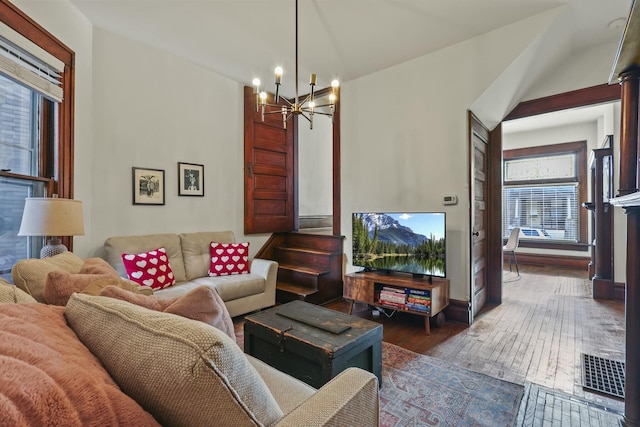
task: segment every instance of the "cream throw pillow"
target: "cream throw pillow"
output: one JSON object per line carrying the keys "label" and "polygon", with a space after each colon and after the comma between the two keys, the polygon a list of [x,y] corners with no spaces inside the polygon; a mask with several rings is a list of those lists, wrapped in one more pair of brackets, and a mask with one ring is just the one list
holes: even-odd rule
{"label": "cream throw pillow", "polygon": [[30,303],[36,303],[37,301],[32,297],[28,294],[20,289],[1,278],[0,279],[0,303],[21,303],[25,302]]}
{"label": "cream throw pillow", "polygon": [[12,268],[12,277],[14,284],[24,291],[28,293],[39,302],[45,303],[44,294],[44,289],[46,280],[49,272],[54,271],[65,271],[73,274],[78,273],[84,264],[84,260],[71,252],[67,251],[55,256],[41,259],[24,259],[17,262]]}
{"label": "cream throw pillow", "polygon": [[69,324],[81,340],[100,360],[125,393],[133,398],[163,425],[180,426],[242,426],[271,425],[283,416],[282,412],[264,382],[236,344],[227,335],[210,325],[171,314],[153,311],[114,298],[73,294],[64,310]]}

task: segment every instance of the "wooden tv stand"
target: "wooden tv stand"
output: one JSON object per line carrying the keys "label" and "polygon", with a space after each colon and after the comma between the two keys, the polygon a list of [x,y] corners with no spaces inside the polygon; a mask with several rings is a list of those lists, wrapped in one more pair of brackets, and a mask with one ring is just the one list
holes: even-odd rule
{"label": "wooden tv stand", "polygon": [[[433,277],[431,284],[428,277],[422,278],[415,278],[407,274],[396,273],[358,272],[346,274],[344,280],[343,297],[350,301],[349,315],[352,313],[354,303],[359,302],[374,306],[423,316],[426,334],[430,335],[430,317],[436,317],[439,322],[444,323],[444,315],[442,311],[449,303],[449,279]],[[402,289],[408,288],[430,292],[431,300],[431,309],[430,313],[386,305],[375,298],[375,294],[384,286]]]}

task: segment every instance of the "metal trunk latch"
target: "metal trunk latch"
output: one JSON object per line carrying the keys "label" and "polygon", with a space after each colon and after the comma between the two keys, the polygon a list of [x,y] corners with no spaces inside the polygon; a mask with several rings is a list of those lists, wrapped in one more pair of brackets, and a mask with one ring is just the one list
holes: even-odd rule
{"label": "metal trunk latch", "polygon": [[283,329],[280,333],[279,341],[280,347],[280,352],[282,352],[282,354],[285,350],[285,333],[293,329],[293,326],[291,326],[286,329]]}

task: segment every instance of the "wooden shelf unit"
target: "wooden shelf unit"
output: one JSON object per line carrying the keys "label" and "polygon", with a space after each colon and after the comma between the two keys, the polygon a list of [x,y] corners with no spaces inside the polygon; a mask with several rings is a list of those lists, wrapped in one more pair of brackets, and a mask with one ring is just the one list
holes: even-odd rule
{"label": "wooden shelf unit", "polygon": [[[346,274],[344,278],[343,297],[350,301],[349,315],[351,313],[355,302],[365,303],[370,305],[423,316],[426,334],[430,335],[430,318],[438,316],[444,317],[443,309],[449,305],[449,279],[432,277],[431,283],[428,277],[420,278],[415,278],[409,275],[397,273],[358,272]],[[383,286],[387,286],[402,289],[406,288],[427,291],[431,292],[431,308],[430,313],[387,305],[375,299],[376,291],[380,290]]]}

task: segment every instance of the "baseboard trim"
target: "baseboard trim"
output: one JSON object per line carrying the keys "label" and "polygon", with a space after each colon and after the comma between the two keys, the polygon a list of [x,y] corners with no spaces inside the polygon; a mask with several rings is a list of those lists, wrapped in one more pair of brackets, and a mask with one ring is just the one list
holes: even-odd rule
{"label": "baseboard trim", "polygon": [[614,297],[614,283],[612,280],[608,279],[592,278],[592,293],[594,299],[601,299],[612,300]]}
{"label": "baseboard trim", "polygon": [[621,301],[623,302],[625,301],[626,291],[626,287],[625,283],[615,282],[614,283],[613,300],[617,301]]}
{"label": "baseboard trim", "polygon": [[592,278],[593,298],[598,299],[620,301],[625,301],[625,283],[615,282],[612,280],[608,279]]}
{"label": "baseboard trim", "polygon": [[[569,256],[541,254],[532,254],[516,252],[519,265],[545,266],[575,269],[583,270],[587,271],[591,259],[586,257]],[[503,257],[505,265],[509,263],[506,255]]]}
{"label": "baseboard trim", "polygon": [[451,321],[452,322],[461,323],[466,325],[470,325],[470,315],[469,302],[467,301],[449,299],[449,304],[444,311],[447,322]]}

